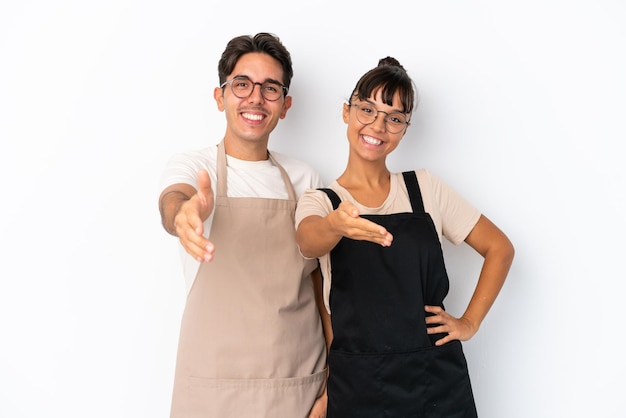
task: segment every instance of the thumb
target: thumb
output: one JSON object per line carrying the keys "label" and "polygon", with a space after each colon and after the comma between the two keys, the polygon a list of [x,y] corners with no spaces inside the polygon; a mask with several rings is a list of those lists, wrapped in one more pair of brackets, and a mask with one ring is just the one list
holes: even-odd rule
{"label": "thumb", "polygon": [[198,190],[197,194],[203,205],[207,205],[208,198],[212,193],[211,184],[211,180],[207,171],[202,168],[198,173],[197,179],[198,181]]}
{"label": "thumb", "polygon": [[360,212],[358,208],[354,205],[353,204],[348,202],[346,209],[346,212],[353,218],[357,218],[360,216]]}

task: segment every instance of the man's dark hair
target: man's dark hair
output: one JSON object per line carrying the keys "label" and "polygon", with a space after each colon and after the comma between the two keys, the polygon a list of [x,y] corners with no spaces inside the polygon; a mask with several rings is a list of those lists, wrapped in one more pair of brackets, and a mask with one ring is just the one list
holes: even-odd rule
{"label": "man's dark hair", "polygon": [[281,65],[283,69],[283,78],[282,83],[289,88],[293,72],[292,63],[290,54],[277,36],[270,33],[261,32],[253,36],[248,35],[244,35],[233,38],[227,45],[222,55],[218,65],[218,73],[220,85],[227,80],[227,76],[231,74],[241,56],[248,53],[265,53],[277,60]]}

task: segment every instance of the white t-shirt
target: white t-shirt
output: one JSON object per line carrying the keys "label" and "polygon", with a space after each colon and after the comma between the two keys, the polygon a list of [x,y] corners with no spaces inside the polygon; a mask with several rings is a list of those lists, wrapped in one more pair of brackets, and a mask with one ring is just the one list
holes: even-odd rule
{"label": "white t-shirt", "polygon": [[[463,242],[480,218],[481,213],[453,189],[426,169],[420,169],[416,171],[425,211],[432,217],[440,241],[444,237],[455,245]],[[348,191],[335,181],[330,186],[338,195],[342,201],[350,201],[358,208],[361,214],[368,215],[375,214],[380,215],[407,212],[412,212],[410,201],[402,173],[392,173],[391,178],[390,191],[386,200],[377,208],[366,207],[355,200]],[[305,218],[312,215],[325,217],[333,210],[331,202],[324,192],[317,190],[308,190],[300,197],[296,210],[296,226]],[[329,253],[319,258],[321,270],[324,277],[324,298],[326,307],[330,313],[329,301],[330,285],[332,280],[330,258]]]}
{"label": "white t-shirt", "polygon": [[[288,193],[279,169],[270,160],[256,161],[247,161],[234,158],[227,155],[227,196],[232,197],[252,197],[276,199],[288,199]],[[217,145],[203,149],[175,154],[168,162],[161,177],[161,191],[169,186],[180,183],[188,184],[198,189],[197,174],[200,169],[206,169],[209,174],[214,193],[217,184],[216,175]],[[297,199],[307,189],[322,187],[322,183],[318,172],[306,163],[276,152],[270,151],[272,155],[276,160],[286,171],[293,185]],[[190,289],[196,276],[200,263],[187,253],[181,245],[181,256],[187,290]],[[204,222],[205,236],[209,236],[213,219],[213,214]]]}

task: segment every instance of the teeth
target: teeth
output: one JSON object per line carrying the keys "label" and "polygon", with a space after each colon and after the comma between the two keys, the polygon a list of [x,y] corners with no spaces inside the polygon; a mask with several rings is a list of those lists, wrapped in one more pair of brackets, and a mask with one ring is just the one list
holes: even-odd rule
{"label": "teeth", "polygon": [[374,145],[378,145],[382,144],[382,141],[376,139],[368,136],[363,136],[363,140],[369,144]]}
{"label": "teeth", "polygon": [[247,119],[254,120],[258,121],[263,119],[263,115],[250,114],[248,113],[243,113],[242,116]]}

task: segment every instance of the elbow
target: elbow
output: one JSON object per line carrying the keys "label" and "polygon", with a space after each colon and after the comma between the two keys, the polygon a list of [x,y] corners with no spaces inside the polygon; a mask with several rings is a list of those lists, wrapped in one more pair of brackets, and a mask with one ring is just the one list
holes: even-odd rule
{"label": "elbow", "polygon": [[300,252],[303,257],[308,258],[315,258],[316,256],[310,247],[307,243],[305,239],[303,239],[303,234],[300,229],[299,227],[296,233],[296,242]]}
{"label": "elbow", "polygon": [[313,259],[318,257],[313,253],[309,251],[304,250],[301,248],[300,247],[300,252],[303,257],[307,259]]}
{"label": "elbow", "polygon": [[504,243],[503,242],[498,251],[499,257],[502,261],[503,264],[507,266],[507,268],[511,266],[515,255],[515,249],[511,241],[507,237]]}
{"label": "elbow", "polygon": [[496,239],[490,243],[492,244],[487,247],[482,255],[487,260],[491,260],[499,264],[508,270],[512,264],[515,254],[515,249],[511,241],[505,235],[501,235],[500,239]]}
{"label": "elbow", "polygon": [[511,241],[510,241],[507,236],[505,247],[505,252],[508,259],[512,262],[514,258],[515,254],[515,248]]}
{"label": "elbow", "polygon": [[330,252],[339,241],[341,237],[339,237],[334,241],[329,237],[329,233],[323,222],[319,222],[322,218],[318,216],[309,216],[303,220],[298,226],[296,230],[296,241],[302,255],[307,258],[319,258]]}

